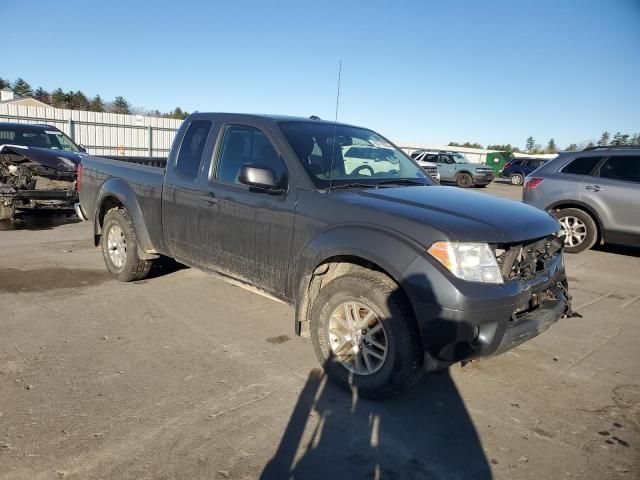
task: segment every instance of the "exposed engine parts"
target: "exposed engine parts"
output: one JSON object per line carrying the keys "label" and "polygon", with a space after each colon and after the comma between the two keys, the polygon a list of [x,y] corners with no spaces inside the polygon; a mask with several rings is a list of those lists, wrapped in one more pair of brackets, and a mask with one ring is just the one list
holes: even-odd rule
{"label": "exposed engine parts", "polygon": [[59,151],[8,145],[1,145],[0,150],[0,220],[5,220],[13,218],[16,209],[55,208],[71,208],[76,201],[77,195],[75,190],[76,168],[76,163],[68,158],[68,154]]}

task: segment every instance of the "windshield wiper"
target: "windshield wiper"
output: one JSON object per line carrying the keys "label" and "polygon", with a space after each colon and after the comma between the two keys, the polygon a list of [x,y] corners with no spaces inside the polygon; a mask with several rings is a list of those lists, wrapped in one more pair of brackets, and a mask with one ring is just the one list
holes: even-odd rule
{"label": "windshield wiper", "polygon": [[330,187],[330,190],[340,189],[353,188],[374,188],[378,185],[376,184],[367,183],[355,182],[350,182],[346,183],[343,183],[336,185],[335,184]]}
{"label": "windshield wiper", "polygon": [[387,180],[382,180],[375,183],[375,187],[386,185],[418,185],[427,186],[428,184],[422,181],[413,179],[385,179]]}

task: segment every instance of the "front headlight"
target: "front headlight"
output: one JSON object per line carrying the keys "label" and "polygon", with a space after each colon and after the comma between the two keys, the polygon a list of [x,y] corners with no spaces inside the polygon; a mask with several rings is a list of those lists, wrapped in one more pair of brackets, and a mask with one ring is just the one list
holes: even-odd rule
{"label": "front headlight", "polygon": [[447,242],[436,242],[429,247],[428,253],[437,260],[454,275],[459,278],[469,281],[496,284],[502,284],[503,280],[502,275],[494,254],[488,244],[484,243],[469,243]]}

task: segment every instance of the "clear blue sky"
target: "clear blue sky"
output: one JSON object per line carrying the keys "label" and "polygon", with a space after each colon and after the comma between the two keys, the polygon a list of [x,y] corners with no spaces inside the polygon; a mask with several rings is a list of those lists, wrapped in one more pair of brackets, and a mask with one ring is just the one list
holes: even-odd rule
{"label": "clear blue sky", "polygon": [[121,94],[135,106],[166,111],[178,106],[186,110],[274,113],[334,118],[338,60],[344,61],[339,120],[370,127],[395,140],[436,143],[471,140],[483,143],[510,143],[522,147],[530,134],[542,145],[553,136],[561,148],[574,141],[596,139],[602,131],[640,132],[640,0],[434,1],[302,1],[84,1],[0,0],[0,77],[12,80],[19,76],[46,89],[82,90],[89,95],[100,94],[108,101]]}

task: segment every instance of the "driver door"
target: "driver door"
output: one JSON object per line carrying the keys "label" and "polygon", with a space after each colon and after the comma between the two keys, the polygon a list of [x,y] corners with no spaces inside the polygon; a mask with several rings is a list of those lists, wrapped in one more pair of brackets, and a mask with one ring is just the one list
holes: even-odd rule
{"label": "driver door", "polygon": [[[226,124],[222,129],[211,170],[201,185],[201,194],[210,200],[208,204],[201,204],[199,208],[198,225],[199,244],[208,247],[202,252],[207,266],[222,273],[263,289],[281,297],[285,296],[289,269],[291,261],[290,253],[295,212],[295,186],[290,184],[287,167],[274,143],[265,132],[251,125]],[[271,168],[283,189],[281,193],[270,193],[241,184],[238,179],[239,169],[246,164]]]}

